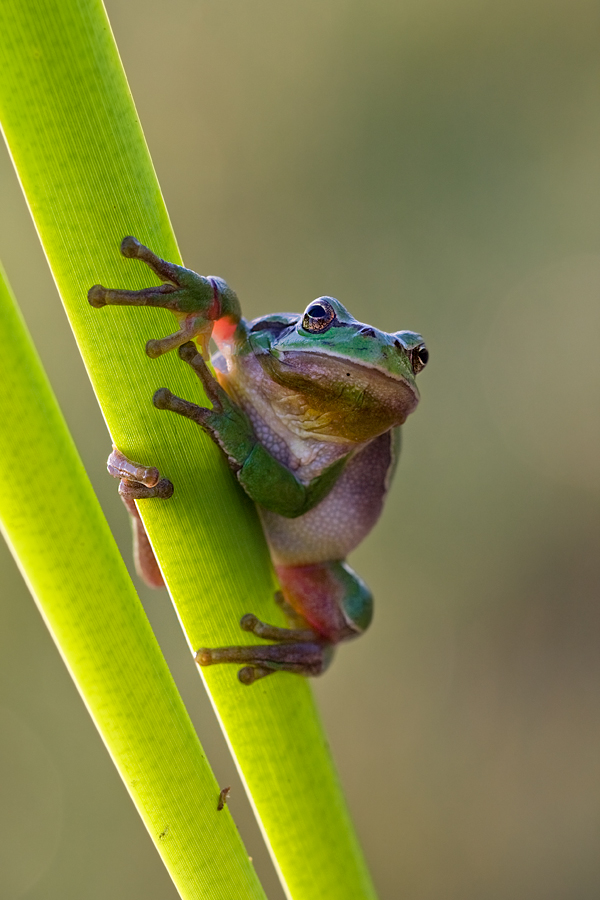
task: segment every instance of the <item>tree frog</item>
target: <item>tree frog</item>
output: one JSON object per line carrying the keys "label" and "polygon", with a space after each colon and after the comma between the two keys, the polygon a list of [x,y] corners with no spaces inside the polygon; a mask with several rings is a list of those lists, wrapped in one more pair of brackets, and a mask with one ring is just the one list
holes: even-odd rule
{"label": "tree frog", "polygon": [[[184,416],[203,429],[221,447],[235,476],[249,497],[256,503],[281,589],[275,597],[288,616],[289,628],[274,627],[249,613],[241,619],[241,628],[270,643],[257,645],[199,649],[195,660],[202,666],[225,663],[242,665],[237,676],[246,685],[280,670],[310,676],[320,675],[330,663],[335,645],[363,633],[372,619],[372,595],[345,560],[378,520],[394,471],[399,449],[399,429],[420,399],[415,378],[429,360],[422,336],[409,330],[389,334],[357,321],[338,300],[325,295],[311,302],[302,314],[280,313],[245,321],[235,292],[219,277],[206,277],[161,259],[131,236],[120,245],[123,256],[144,261],[164,284],[138,291],[112,290],[95,284],[87,295],[92,306],[119,305],[156,306],[172,310],[180,325],[176,333],[147,343],[146,352],[154,358],[175,348],[199,378],[212,405],[209,409],[173,395],[166,387],[154,394],[154,407]],[[120,479],[119,491],[135,522],[137,569],[150,585],[162,586],[162,578],[133,500],[170,497],[174,486],[154,468],[132,462],[114,447],[107,464],[111,474]],[[216,379],[205,362],[211,335],[219,350],[212,358]]]}

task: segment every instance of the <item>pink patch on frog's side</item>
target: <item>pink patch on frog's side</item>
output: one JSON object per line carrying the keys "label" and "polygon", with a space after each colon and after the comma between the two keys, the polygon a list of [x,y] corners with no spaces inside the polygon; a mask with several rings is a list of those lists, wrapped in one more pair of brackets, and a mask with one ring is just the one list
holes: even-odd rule
{"label": "pink patch on frog's side", "polygon": [[304,566],[276,566],[276,571],[285,599],[296,612],[305,618],[309,625],[328,641],[336,643],[355,635],[356,631],[349,624],[342,610],[342,603],[344,595],[344,586],[338,579],[328,562]]}
{"label": "pink patch on frog's side", "polygon": [[218,346],[232,341],[238,323],[228,316],[224,316],[216,320],[213,331],[213,337]]}

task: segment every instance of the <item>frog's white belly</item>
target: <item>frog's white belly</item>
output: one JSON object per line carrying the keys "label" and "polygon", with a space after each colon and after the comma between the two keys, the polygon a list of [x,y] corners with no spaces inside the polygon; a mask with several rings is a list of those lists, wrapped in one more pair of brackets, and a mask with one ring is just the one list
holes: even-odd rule
{"label": "frog's white belly", "polygon": [[393,438],[391,432],[387,432],[371,442],[349,461],[338,481],[324,500],[309,512],[295,519],[286,518],[259,507],[259,512],[270,547],[273,560],[276,565],[307,565],[313,563],[345,559],[348,553],[357,546],[371,529],[380,515],[393,465]]}

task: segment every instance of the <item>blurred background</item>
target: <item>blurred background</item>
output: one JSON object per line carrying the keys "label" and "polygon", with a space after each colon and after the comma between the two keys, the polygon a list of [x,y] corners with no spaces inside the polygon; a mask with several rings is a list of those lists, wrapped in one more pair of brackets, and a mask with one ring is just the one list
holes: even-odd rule
{"label": "blurred background", "polygon": [[[282,4],[273,0],[109,0],[108,10],[186,264],[206,274],[220,274],[239,292],[247,316],[302,309],[319,294],[336,295],[360,319],[387,330],[412,329],[424,333],[432,358],[420,381],[422,404],[405,426],[403,458],[383,518],[351,560],[377,597],[375,622],[363,639],[340,650],[335,664],[315,688],[352,810],[382,900],[585,900],[600,897],[600,565],[600,363],[597,348],[600,331],[600,7],[589,0],[308,0]],[[1,893],[3,900],[175,899],[175,893],[6,549],[0,547]],[[129,562],[129,523],[104,464],[110,444],[6,153],[0,149],[0,253],[101,501]],[[165,592],[151,592],[137,585],[221,784],[234,784],[230,805],[272,900],[283,897]]]}

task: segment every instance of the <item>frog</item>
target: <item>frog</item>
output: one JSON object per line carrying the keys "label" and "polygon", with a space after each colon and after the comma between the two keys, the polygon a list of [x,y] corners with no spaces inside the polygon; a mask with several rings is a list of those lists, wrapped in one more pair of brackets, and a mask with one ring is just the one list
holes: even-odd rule
{"label": "frog", "polygon": [[[276,313],[246,321],[236,293],[219,277],[205,276],[162,259],[131,235],[121,242],[121,255],[144,262],[163,283],[137,291],[92,286],[87,299],[95,309],[117,304],[171,309],[179,324],[175,333],[146,342],[146,352],[152,359],[175,350],[200,380],[211,406],[206,407],[177,396],[163,386],[152,397],[155,408],[184,417],[203,430],[221,449],[238,483],[256,505],[280,588],[274,599],[286,614],[288,627],[274,626],[247,612],[239,627],[264,642],[250,645],[199,648],[194,659],[202,667],[225,663],[239,665],[238,678],[245,686],[278,672],[318,677],[330,666],[336,645],[364,634],[373,616],[372,592],[346,562],[348,554],[367,536],[380,516],[398,461],[401,427],[420,401],[416,378],[430,358],[422,335],[408,330],[388,333],[356,320],[340,301],[325,295],[310,302],[303,313]],[[131,461],[114,445],[107,464],[110,474],[119,479],[119,492],[133,520],[136,566],[144,581],[156,588],[164,583],[136,503],[172,497],[175,486],[154,467]],[[218,350],[210,357],[209,344],[211,337]]]}

